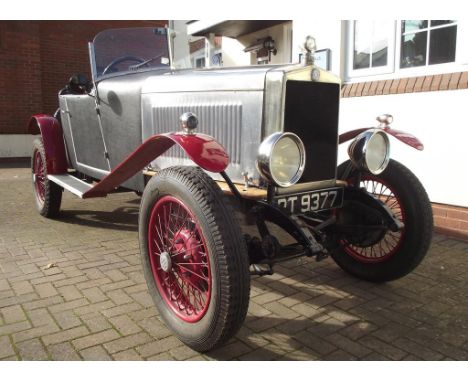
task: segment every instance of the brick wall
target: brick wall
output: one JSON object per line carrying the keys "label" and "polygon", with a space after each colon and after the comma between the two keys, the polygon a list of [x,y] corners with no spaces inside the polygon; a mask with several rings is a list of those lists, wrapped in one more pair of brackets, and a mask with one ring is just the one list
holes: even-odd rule
{"label": "brick wall", "polygon": [[432,205],[434,219],[434,223],[436,232],[442,233],[468,241],[468,208],[454,206],[442,204],[434,203]]}
{"label": "brick wall", "polygon": [[100,31],[110,28],[119,28],[137,26],[165,26],[168,21],[125,21],[0,21],[0,134],[19,134],[26,133],[27,122],[32,114],[41,113],[53,113],[57,107],[57,92],[65,85],[72,74],[79,73],[84,73],[90,76],[88,51],[87,44]]}
{"label": "brick wall", "polygon": [[383,80],[344,84],[341,91],[342,98],[396,94],[411,93],[433,91],[464,89],[468,89],[468,72],[456,72],[437,75],[431,75],[415,77]]}

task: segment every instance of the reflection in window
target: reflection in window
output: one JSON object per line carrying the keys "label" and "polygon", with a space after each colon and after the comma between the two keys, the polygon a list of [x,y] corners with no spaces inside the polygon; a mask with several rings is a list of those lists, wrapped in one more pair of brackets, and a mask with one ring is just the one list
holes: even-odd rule
{"label": "reflection in window", "polygon": [[456,20],[404,20],[402,24],[400,67],[402,68],[415,67],[436,64],[455,62],[457,29]]}
{"label": "reflection in window", "polygon": [[388,50],[389,30],[391,30],[392,21],[354,21],[354,44],[353,69],[366,69],[385,66],[388,64]]}

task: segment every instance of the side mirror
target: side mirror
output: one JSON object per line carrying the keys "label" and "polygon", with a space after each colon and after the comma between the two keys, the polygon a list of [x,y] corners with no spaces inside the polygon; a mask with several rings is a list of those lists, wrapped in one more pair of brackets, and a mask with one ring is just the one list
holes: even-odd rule
{"label": "side mirror", "polygon": [[73,93],[78,94],[85,94],[90,92],[92,88],[92,82],[88,79],[86,75],[82,74],[75,74],[69,79],[69,83],[68,86]]}

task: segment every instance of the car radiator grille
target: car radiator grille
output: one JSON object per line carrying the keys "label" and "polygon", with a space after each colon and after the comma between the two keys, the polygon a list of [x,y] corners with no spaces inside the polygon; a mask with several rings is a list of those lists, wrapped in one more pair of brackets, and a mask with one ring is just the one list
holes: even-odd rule
{"label": "car radiator grille", "polygon": [[338,123],[340,88],[339,84],[298,81],[289,80],[286,84],[285,113],[284,120],[284,131],[297,134],[302,140],[306,149],[306,166],[300,183],[334,179],[336,175],[338,136]]}

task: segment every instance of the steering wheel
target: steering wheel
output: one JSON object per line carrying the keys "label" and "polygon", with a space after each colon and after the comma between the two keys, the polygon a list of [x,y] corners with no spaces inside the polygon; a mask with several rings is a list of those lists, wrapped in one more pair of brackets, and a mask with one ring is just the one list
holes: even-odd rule
{"label": "steering wheel", "polygon": [[134,61],[138,63],[141,63],[145,61],[144,59],[134,56],[122,56],[115,59],[109,64],[108,64],[104,70],[103,69],[102,75],[105,75],[112,71],[113,67],[123,62],[128,61]]}

